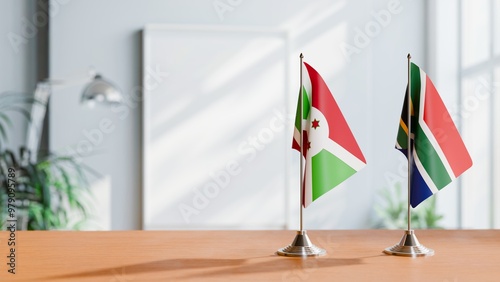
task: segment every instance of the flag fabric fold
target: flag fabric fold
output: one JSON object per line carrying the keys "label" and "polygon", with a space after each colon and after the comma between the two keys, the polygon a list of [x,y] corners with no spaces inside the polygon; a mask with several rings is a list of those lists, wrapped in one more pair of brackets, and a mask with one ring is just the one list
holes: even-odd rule
{"label": "flag fabric fold", "polygon": [[423,201],[443,188],[472,166],[472,160],[451,117],[434,85],[425,72],[412,62],[410,68],[411,105],[409,109],[408,108],[408,86],[406,93],[397,136],[396,148],[408,156],[408,110],[411,112],[411,143],[410,152],[412,157],[410,165],[411,169],[410,180],[410,203],[412,207],[416,207]]}
{"label": "flag fabric fold", "polygon": [[305,168],[302,189],[303,206],[306,207],[314,201],[347,179],[366,165],[366,161],[342,113],[328,87],[317,71],[304,61],[302,79],[302,94],[303,104],[302,116],[300,116],[300,94],[297,109],[292,147],[301,152],[300,141],[302,129],[302,154],[305,159]]}

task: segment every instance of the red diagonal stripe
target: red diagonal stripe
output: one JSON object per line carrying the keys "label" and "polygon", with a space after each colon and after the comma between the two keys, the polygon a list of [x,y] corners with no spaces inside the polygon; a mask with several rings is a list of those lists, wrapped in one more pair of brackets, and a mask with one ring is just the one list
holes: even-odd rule
{"label": "red diagonal stripe", "polygon": [[426,77],[426,83],[423,119],[436,139],[451,167],[456,178],[457,177],[472,166],[472,160],[467,150],[455,125],[435,87],[427,75]]}

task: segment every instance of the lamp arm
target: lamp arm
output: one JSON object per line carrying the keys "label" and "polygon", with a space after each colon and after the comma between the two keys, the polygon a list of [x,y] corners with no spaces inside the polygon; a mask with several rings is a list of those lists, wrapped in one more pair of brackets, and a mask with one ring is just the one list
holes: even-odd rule
{"label": "lamp arm", "polygon": [[31,108],[31,119],[28,125],[27,131],[27,135],[26,146],[30,153],[31,151],[31,161],[36,162],[41,139],[48,101],[51,93],[51,87],[50,83],[42,82],[38,82],[34,94],[35,101],[37,101],[40,103],[34,103]]}
{"label": "lamp arm", "polygon": [[88,82],[94,78],[96,74],[95,70],[92,68],[87,76],[67,79],[53,79],[49,78],[37,83],[34,93],[35,101],[41,102],[32,105],[31,112],[31,119],[27,128],[26,143],[26,147],[31,153],[31,161],[36,162],[42,134],[44,121],[46,117],[46,114],[49,98],[52,93],[52,89],[55,88],[68,87]]}
{"label": "lamp arm", "polygon": [[[47,79],[38,83],[35,90],[34,95],[35,100],[41,102],[33,104],[31,111],[31,120],[27,129],[27,136],[26,147],[31,153],[31,159],[34,163],[36,161],[43,129],[43,124],[46,117],[47,104],[52,93],[55,87],[67,87],[91,81],[91,84],[84,90],[83,97],[89,101],[104,95],[107,102],[112,103],[121,103],[122,99],[120,93],[113,84],[105,80],[92,69],[91,70],[86,78],[78,78],[63,80],[51,79]],[[86,89],[90,89],[88,93]]]}
{"label": "lamp arm", "polygon": [[41,82],[38,83],[41,84],[45,84],[53,88],[60,87],[68,87],[77,85],[90,82],[95,77],[93,76],[91,77],[80,78],[66,79],[46,79]]}

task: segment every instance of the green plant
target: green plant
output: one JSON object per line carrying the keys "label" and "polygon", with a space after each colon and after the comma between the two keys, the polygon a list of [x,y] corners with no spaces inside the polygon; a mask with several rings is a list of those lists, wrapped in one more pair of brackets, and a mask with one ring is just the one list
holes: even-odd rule
{"label": "green plant", "polygon": [[89,191],[86,176],[80,165],[71,156],[64,156],[50,155],[35,163],[29,161],[29,152],[22,148],[18,158],[11,150],[4,150],[0,155],[0,183],[2,184],[1,197],[5,200],[7,196],[7,177],[9,168],[15,172],[16,188],[15,197],[17,209],[27,211],[27,230],[33,230],[63,229],[71,228],[74,220],[78,218],[80,223],[87,218],[87,212],[84,201]]}
{"label": "green plant", "polygon": [[[400,182],[396,182],[394,189],[385,189],[381,191],[381,195],[382,203],[375,206],[375,210],[378,217],[375,227],[379,228],[398,229],[407,229],[407,195],[402,193],[402,186]],[[439,222],[443,219],[442,215],[438,214],[436,204],[436,196],[432,196],[417,207],[411,210],[411,222],[412,228],[421,229],[435,229],[442,228]]]}
{"label": "green plant", "polygon": [[[0,109],[0,158],[0,203],[7,203],[8,197],[14,195],[16,216],[26,215],[26,220],[20,220],[26,223],[25,226],[17,226],[23,229],[34,230],[67,229],[77,229],[86,220],[88,215],[86,205],[90,195],[86,172],[94,172],[82,163],[78,163],[74,157],[55,154],[47,154],[38,158],[38,161],[32,161],[31,155],[38,152],[31,152],[21,145],[17,154],[1,144],[8,139],[7,129],[11,127],[12,123],[7,111],[12,111],[20,113],[29,120],[31,118],[26,107],[37,101],[26,97],[15,97],[8,95],[0,95],[1,104]],[[15,193],[9,195],[9,172],[13,172],[15,184]],[[7,209],[1,209],[0,214],[0,223],[2,227],[7,217]]]}

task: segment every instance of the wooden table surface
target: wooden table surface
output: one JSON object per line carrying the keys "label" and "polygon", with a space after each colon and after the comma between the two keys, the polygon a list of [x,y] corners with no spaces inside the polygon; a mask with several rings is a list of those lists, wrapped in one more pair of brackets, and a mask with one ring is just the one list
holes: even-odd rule
{"label": "wooden table surface", "polygon": [[417,230],[416,234],[422,244],[435,250],[435,257],[410,258],[385,255],[381,250],[398,242],[404,232],[397,230],[345,230],[339,231],[307,231],[313,243],[327,250],[327,256],[303,259],[277,256],[274,251],[292,242],[296,231],[120,231],[98,232],[50,231],[18,231],[15,235],[16,274],[8,273],[7,257],[10,252],[8,244],[9,232],[0,232],[0,281],[149,281],[388,281],[434,281],[445,282],[478,281],[500,281],[500,230]]}

